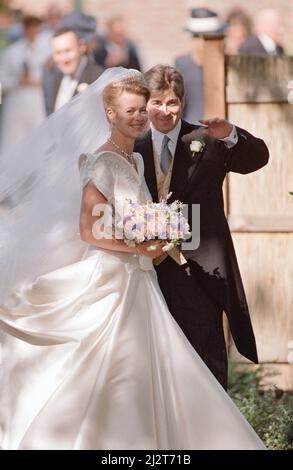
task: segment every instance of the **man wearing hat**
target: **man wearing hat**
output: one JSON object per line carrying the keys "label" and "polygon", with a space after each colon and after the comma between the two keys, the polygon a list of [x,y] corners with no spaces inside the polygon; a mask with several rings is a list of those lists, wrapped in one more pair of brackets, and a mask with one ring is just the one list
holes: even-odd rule
{"label": "man wearing hat", "polygon": [[175,66],[181,73],[183,77],[185,86],[186,98],[183,114],[183,118],[192,123],[196,123],[203,115],[204,108],[203,89],[203,75],[202,66],[204,58],[203,53],[204,41],[202,36],[212,36],[220,34],[224,31],[224,25],[221,21],[216,13],[206,8],[193,8],[190,13],[190,16],[187,22],[186,28],[192,35],[192,48],[190,53],[176,58],[175,62]]}
{"label": "man wearing hat", "polygon": [[44,72],[43,83],[43,88],[47,115],[52,113],[68,102],[71,98],[97,79],[103,71],[103,68],[95,63],[91,58],[90,54],[95,46],[96,34],[96,22],[95,18],[78,11],[74,11],[63,18],[59,23],[57,31],[52,39],[52,63],[48,65]]}
{"label": "man wearing hat", "polygon": [[106,68],[119,66],[141,70],[140,62],[135,44],[127,37],[124,19],[120,16],[114,16],[107,22],[107,32],[105,36],[98,39],[98,47],[94,50],[93,55],[96,62]]}
{"label": "man wearing hat", "polygon": [[67,29],[75,31],[78,35],[83,40],[86,45],[87,53],[91,54],[96,46],[96,37],[97,39],[96,30],[96,20],[93,16],[87,15],[79,11],[75,10],[61,19],[58,25],[57,31]]}
{"label": "man wearing hat", "polygon": [[269,56],[277,56],[281,57],[284,56],[285,52],[282,45],[284,30],[283,19],[279,11],[272,8],[267,8],[259,12],[255,20],[255,28],[254,26],[255,33],[247,38],[246,41],[241,44],[239,50],[239,54],[244,55],[248,55],[264,57]]}

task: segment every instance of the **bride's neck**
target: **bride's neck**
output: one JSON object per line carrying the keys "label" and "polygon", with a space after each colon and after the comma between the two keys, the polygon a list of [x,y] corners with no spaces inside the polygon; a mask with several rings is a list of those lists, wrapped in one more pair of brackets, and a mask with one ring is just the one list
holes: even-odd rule
{"label": "bride's neck", "polygon": [[134,144],[135,140],[131,137],[128,137],[122,134],[118,131],[114,129],[113,129],[110,137],[112,141],[113,141],[118,145],[126,152],[130,154],[133,152]]}

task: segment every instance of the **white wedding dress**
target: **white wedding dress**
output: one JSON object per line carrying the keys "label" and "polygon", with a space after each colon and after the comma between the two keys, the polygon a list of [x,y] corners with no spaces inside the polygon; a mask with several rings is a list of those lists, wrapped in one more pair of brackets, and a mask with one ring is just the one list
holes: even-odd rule
{"label": "white wedding dress", "polygon": [[[262,442],[215,379],[194,350],[169,312],[157,282],[156,274],[150,262],[147,266],[144,259],[132,254],[110,251],[90,246],[85,256],[78,262],[41,276],[31,285],[26,286],[8,303],[0,309],[1,326],[6,332],[2,347],[0,428],[3,449],[251,449],[260,450],[265,448]],[[143,176],[143,163],[140,154],[135,154],[139,173],[122,157],[111,152],[82,156],[81,173],[83,187],[91,180],[113,205],[128,198],[142,202],[150,197]]]}

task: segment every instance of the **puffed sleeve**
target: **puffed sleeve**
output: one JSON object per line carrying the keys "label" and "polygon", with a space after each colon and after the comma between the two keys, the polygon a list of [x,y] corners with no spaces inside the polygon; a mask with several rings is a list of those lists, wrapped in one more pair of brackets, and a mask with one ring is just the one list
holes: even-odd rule
{"label": "puffed sleeve", "polygon": [[98,155],[92,154],[82,154],[79,159],[79,168],[82,188],[84,188],[89,182],[93,183],[100,193],[102,193],[107,200],[111,200],[113,198],[114,186],[114,181],[113,174],[111,170],[111,166],[107,160],[107,154],[103,153]]}

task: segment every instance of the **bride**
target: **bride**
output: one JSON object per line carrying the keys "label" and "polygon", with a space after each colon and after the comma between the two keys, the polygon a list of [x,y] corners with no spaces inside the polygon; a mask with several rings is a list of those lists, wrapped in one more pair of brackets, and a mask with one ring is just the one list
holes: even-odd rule
{"label": "bride", "polygon": [[[96,204],[108,204],[115,208],[128,198],[142,203],[151,198],[143,176],[144,171],[142,156],[133,152],[134,140],[143,130],[147,122],[146,104],[149,94],[139,73],[118,68],[109,70],[81,95],[57,112],[11,155],[0,185],[3,211],[0,242],[1,250],[1,294],[0,323],[3,331],[0,418],[1,444],[3,449],[263,449],[264,445],[194,350],[169,312],[158,285],[151,258],[161,255],[161,245],[157,243],[157,251],[147,251],[147,242],[135,248],[128,247],[124,241],[93,236],[92,227],[97,218],[91,214]],[[80,220],[80,236],[78,227],[80,196],[77,180],[77,155],[84,152],[79,161],[82,189]]]}

